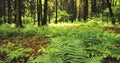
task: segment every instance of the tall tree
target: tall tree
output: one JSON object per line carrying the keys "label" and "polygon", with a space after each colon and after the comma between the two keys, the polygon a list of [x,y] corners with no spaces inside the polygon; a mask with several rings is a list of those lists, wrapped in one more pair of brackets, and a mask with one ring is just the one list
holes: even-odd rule
{"label": "tall tree", "polygon": [[58,0],[56,0],[56,19],[55,23],[57,24],[58,12]]}
{"label": "tall tree", "polygon": [[84,12],[84,16],[83,17],[85,21],[88,17],[88,0],[84,0],[84,6],[83,7],[84,11],[82,12]]}
{"label": "tall tree", "polygon": [[17,0],[15,0],[14,3],[14,23],[17,23],[16,20],[17,22],[16,17],[17,14],[16,11]]}
{"label": "tall tree", "polygon": [[[6,15],[6,6],[7,8],[6,3],[7,0],[0,0],[0,23],[6,23],[6,17],[5,19]],[[2,18],[4,19],[1,19]]]}
{"label": "tall tree", "polygon": [[38,15],[37,13],[38,17],[38,26],[40,26],[40,20],[42,23],[42,0],[37,0],[37,9]]}
{"label": "tall tree", "polygon": [[31,16],[31,22],[33,18],[34,22],[34,26],[36,22],[36,10],[37,12],[36,7],[38,4],[36,6],[37,1],[36,3],[36,0],[30,0],[29,3],[30,4],[29,8]]}
{"label": "tall tree", "polygon": [[47,25],[47,12],[48,8],[47,10],[48,0],[45,0],[44,3],[44,17],[42,21],[42,25]]}
{"label": "tall tree", "polygon": [[72,6],[72,9],[71,7],[72,11],[72,17],[71,20],[72,18],[71,22],[74,22],[75,18],[76,11],[75,10],[75,0],[72,0],[71,2]]}
{"label": "tall tree", "polygon": [[107,1],[107,5],[109,9],[110,16],[112,20],[112,21],[113,26],[116,22],[115,21],[113,12],[111,6],[110,0],[105,0]]}
{"label": "tall tree", "polygon": [[96,0],[91,0],[91,15],[92,17],[95,16],[95,15],[97,12]]}
{"label": "tall tree", "polygon": [[11,8],[11,0],[7,0],[8,4],[8,23],[12,23],[11,20],[12,11]]}
{"label": "tall tree", "polygon": [[21,6],[22,0],[16,0],[16,26],[19,27],[23,27],[22,22],[22,18],[21,20],[22,14]]}

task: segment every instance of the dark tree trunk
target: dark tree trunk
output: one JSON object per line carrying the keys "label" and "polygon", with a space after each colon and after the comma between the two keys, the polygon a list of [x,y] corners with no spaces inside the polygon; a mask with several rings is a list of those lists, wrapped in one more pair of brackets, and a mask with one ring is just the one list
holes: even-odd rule
{"label": "dark tree trunk", "polygon": [[3,0],[3,11],[4,19],[4,23],[6,23],[6,17],[5,19],[6,13],[6,9],[5,11],[6,6],[6,2],[7,1]]}
{"label": "dark tree trunk", "polygon": [[44,17],[42,21],[42,25],[47,25],[47,12],[48,8],[47,10],[48,0],[45,0],[44,3]]}
{"label": "dark tree trunk", "polygon": [[58,1],[56,0],[56,19],[55,24],[57,24],[58,12],[57,14],[58,10]]}
{"label": "dark tree trunk", "polygon": [[75,0],[72,0],[71,3],[72,7],[71,10],[72,8],[72,13],[71,22],[74,22],[75,18],[75,13],[76,15],[75,10]]}
{"label": "dark tree trunk", "polygon": [[42,0],[37,0],[37,9],[38,15],[37,13],[38,17],[38,26],[40,26],[40,22],[42,22]]}
{"label": "dark tree trunk", "polygon": [[15,10],[14,15],[14,23],[17,23],[16,16],[17,18],[16,14],[17,16],[16,9],[17,1],[15,0],[14,3],[14,12]]}
{"label": "dark tree trunk", "polygon": [[16,22],[17,27],[23,27],[21,18],[22,16],[21,6],[22,0],[16,0],[16,16],[17,24]]}
{"label": "dark tree trunk", "polygon": [[40,0],[40,19],[42,23],[42,0]]}
{"label": "dark tree trunk", "polygon": [[[6,10],[5,12],[6,8],[6,0],[0,0],[0,23],[6,23],[6,17],[5,19],[6,14]],[[2,18],[3,18],[3,19],[2,20]]]}
{"label": "dark tree trunk", "polygon": [[12,23],[11,20],[11,12],[12,14],[11,5],[11,0],[7,0],[8,2],[8,22],[9,24]]}
{"label": "dark tree trunk", "polygon": [[104,0],[102,0],[102,2],[101,6],[102,10],[105,10],[107,8],[106,3],[106,1]]}
{"label": "dark tree trunk", "polygon": [[1,0],[0,3],[0,9],[1,7],[0,12],[0,24],[2,24],[2,20],[1,20],[3,12],[2,13],[3,9],[2,4],[3,0]]}
{"label": "dark tree trunk", "polygon": [[84,11],[84,16],[83,17],[85,21],[88,17],[88,0],[84,0],[84,9],[83,7]]}
{"label": "dark tree trunk", "polygon": [[92,17],[96,15],[97,11],[96,2],[96,0],[91,0],[91,15]]}
{"label": "dark tree trunk", "polygon": [[112,22],[113,25],[116,23],[114,17],[113,10],[112,12],[111,4],[109,0],[107,0],[107,7],[108,5],[110,15]]}
{"label": "dark tree trunk", "polygon": [[0,9],[1,7],[0,12],[0,18],[1,20],[3,8],[2,5],[3,0],[1,0],[0,3]]}

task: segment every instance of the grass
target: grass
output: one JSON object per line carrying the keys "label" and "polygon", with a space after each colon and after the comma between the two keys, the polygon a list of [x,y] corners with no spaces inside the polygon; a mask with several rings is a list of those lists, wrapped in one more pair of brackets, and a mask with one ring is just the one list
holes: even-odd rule
{"label": "grass", "polygon": [[[118,29],[119,29],[119,26],[117,26],[117,28],[113,29],[111,28],[115,28],[111,24],[107,24],[102,22],[89,21],[91,22],[83,23],[77,23],[77,22],[73,24],[71,23],[64,23],[54,24],[50,24],[47,26],[43,26],[39,27],[28,25],[27,24],[25,28],[15,28],[15,26],[13,23],[12,25],[6,24],[2,24],[0,27],[0,62],[17,62],[22,62],[29,63],[33,62],[40,63],[105,63],[106,61],[113,62],[115,63],[120,62],[120,51],[119,53],[120,45],[120,34],[115,32],[115,31],[120,32]],[[108,58],[110,59],[107,59]],[[111,59],[113,60],[110,60]],[[56,61],[53,61],[54,60]]]}

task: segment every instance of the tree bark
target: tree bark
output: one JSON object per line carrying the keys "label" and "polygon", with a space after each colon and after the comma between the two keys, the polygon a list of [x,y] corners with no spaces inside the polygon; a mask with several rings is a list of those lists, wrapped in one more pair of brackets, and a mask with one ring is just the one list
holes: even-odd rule
{"label": "tree bark", "polygon": [[42,0],[37,0],[37,9],[38,15],[37,13],[38,17],[38,26],[40,26],[40,22],[42,22]]}
{"label": "tree bark", "polygon": [[12,14],[11,5],[11,0],[7,0],[8,4],[8,22],[9,24],[12,23],[11,20],[11,12]]}
{"label": "tree bark", "polygon": [[91,0],[91,15],[92,17],[96,15],[97,11],[96,2],[96,0]]}
{"label": "tree bark", "polygon": [[16,16],[17,24],[16,22],[17,27],[23,27],[21,18],[22,14],[21,7],[22,0],[16,0]]}
{"label": "tree bark", "polygon": [[72,13],[71,22],[74,22],[76,13],[75,10],[75,0],[73,0],[71,1],[72,9],[71,7]]}
{"label": "tree bark", "polygon": [[45,0],[44,3],[44,17],[42,21],[42,25],[47,25],[47,12],[48,8],[47,10],[48,0]]}
{"label": "tree bark", "polygon": [[108,5],[110,15],[112,22],[113,25],[116,23],[114,17],[113,10],[112,12],[111,4],[109,0],[107,0],[107,7]]}
{"label": "tree bark", "polygon": [[83,5],[84,9],[84,16],[83,17],[85,21],[88,17],[88,0],[84,0],[84,7]]}
{"label": "tree bark", "polygon": [[57,24],[58,12],[57,14],[58,10],[58,1],[56,0],[56,19],[55,24]]}

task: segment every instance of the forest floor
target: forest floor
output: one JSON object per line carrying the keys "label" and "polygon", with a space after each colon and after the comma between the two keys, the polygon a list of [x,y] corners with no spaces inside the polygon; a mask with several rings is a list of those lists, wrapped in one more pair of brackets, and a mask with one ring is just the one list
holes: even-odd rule
{"label": "forest floor", "polygon": [[[13,51],[18,49],[19,47],[18,46],[21,46],[23,48],[30,48],[34,49],[30,52],[28,54],[36,56],[44,54],[45,53],[41,50],[42,51],[38,51],[42,48],[50,48],[45,44],[48,43],[50,40],[51,42],[51,37],[41,37],[37,36],[25,37],[18,36],[16,37],[12,36],[14,37],[10,37],[5,39],[0,40],[0,45],[6,45],[2,47],[7,48]],[[116,34],[120,34],[120,28],[108,27],[104,27],[103,30],[108,32],[112,32],[111,31],[115,33]],[[118,60],[115,58],[108,57],[104,59],[103,63],[111,63],[109,62],[115,63],[119,63],[120,61],[120,60]],[[75,29],[80,28],[80,26],[74,25],[70,26],[72,25],[66,25],[68,26],[64,25],[55,25],[56,28],[56,26],[64,28],[77,28]],[[2,60],[3,61],[7,59],[4,57],[8,55],[3,52],[0,53],[0,59],[1,57],[0,62]],[[13,44],[13,43],[17,45],[19,45],[17,46],[8,46],[8,44]],[[120,46],[120,43],[119,43],[116,45]],[[55,27],[51,25],[50,25],[50,26]]]}

